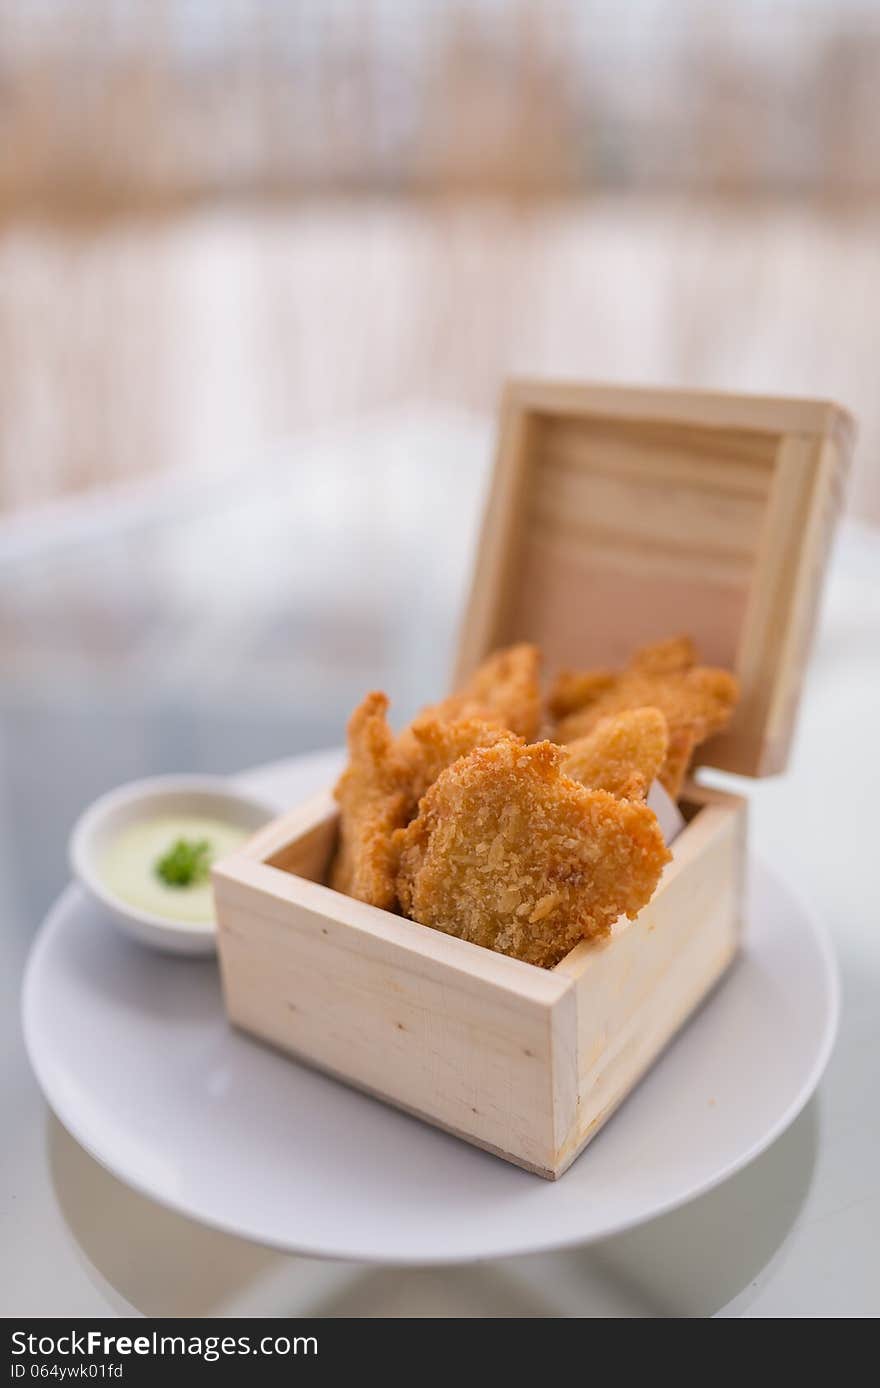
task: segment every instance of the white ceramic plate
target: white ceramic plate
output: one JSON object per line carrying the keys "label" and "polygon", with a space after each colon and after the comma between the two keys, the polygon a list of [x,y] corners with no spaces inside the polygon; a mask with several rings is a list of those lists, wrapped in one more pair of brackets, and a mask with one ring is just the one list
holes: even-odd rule
{"label": "white ceramic plate", "polygon": [[[806,910],[767,869],[754,869],[744,952],[732,971],[603,1131],[559,1182],[547,1183],[289,1060],[230,1030],[223,1017],[216,962],[162,957],[124,939],[79,888],[69,887],[50,914],[33,948],[24,987],[24,1028],[29,1055],[47,1099],[70,1133],[109,1170],[145,1194],[199,1221],[287,1251],[377,1263],[442,1263],[506,1256],[588,1242],[639,1224],[708,1190],[758,1155],[795,1117],[815,1088],[832,1048],[838,1009],[838,979],[828,940]],[[293,801],[325,782],[331,762],[320,758],[248,778],[249,789]]]}

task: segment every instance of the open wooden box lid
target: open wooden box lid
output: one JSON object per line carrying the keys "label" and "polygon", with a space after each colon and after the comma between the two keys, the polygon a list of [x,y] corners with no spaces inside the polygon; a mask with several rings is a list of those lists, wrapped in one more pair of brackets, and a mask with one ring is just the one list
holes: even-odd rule
{"label": "open wooden box lid", "polygon": [[620,667],[641,644],[683,633],[694,637],[703,662],[732,669],[741,680],[741,703],[729,729],[700,749],[702,763],[746,775],[768,775],[786,766],[834,518],[838,511],[855,426],[845,411],[827,402],[685,391],[513,382],[505,391],[496,464],[461,641],[456,679],[460,681],[492,650],[523,639],[541,644],[551,678],[559,668]]}

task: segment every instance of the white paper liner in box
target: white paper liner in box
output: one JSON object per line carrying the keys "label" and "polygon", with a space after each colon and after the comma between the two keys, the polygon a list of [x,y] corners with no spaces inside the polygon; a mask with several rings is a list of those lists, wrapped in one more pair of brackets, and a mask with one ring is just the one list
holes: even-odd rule
{"label": "white paper liner in box", "polygon": [[647,805],[655,812],[665,842],[669,847],[685,826],[685,821],[678,807],[665,790],[661,783],[655,780],[652,784],[647,799]]}

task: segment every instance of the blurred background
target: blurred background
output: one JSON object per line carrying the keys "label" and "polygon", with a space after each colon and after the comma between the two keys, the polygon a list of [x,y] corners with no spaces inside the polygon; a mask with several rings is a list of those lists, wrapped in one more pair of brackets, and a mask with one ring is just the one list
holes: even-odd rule
{"label": "blurred background", "polygon": [[[41,916],[67,880],[66,838],[82,806],[115,783],[165,770],[230,771],[340,743],[345,716],[367,688],[387,688],[398,721],[444,688],[491,458],[498,390],[509,373],[835,397],[860,417],[860,442],[790,777],[750,789],[754,842],[808,885],[817,910],[871,927],[862,853],[871,774],[853,791],[852,757],[869,757],[875,706],[880,500],[880,5],[869,0],[432,0],[0,0],[0,1029],[0,1075],[24,1172],[44,1170],[43,1111],[21,1050],[17,1018],[20,968]],[[41,1306],[75,1312],[67,1244],[106,1274],[140,1310],[169,1315],[201,1292],[189,1246],[213,1269],[224,1263],[211,1234],[170,1229],[171,1216],[144,1201],[137,1218],[75,1143],[65,1138],[75,1197],[62,1221],[48,1186],[8,1177],[7,1224],[23,1230]],[[447,1276],[383,1273],[336,1306],[353,1315],[535,1314],[534,1278],[525,1299],[480,1270]],[[644,1266],[660,1266],[670,1306],[669,1248],[659,1245],[624,1275],[600,1261],[588,1297],[570,1262],[539,1269],[544,1298],[578,1315],[637,1285]],[[869,1239],[852,1145],[869,1090],[836,1099],[844,1205]],[[870,1057],[876,978],[861,952],[848,976],[849,1056]],[[828,834],[827,803],[815,785],[833,788],[835,875],[810,878],[787,811],[796,800],[817,844]],[[852,1304],[853,1241],[834,1260],[816,1254],[816,1306]],[[713,1225],[692,1315],[716,1308],[719,1237],[737,1197]],[[285,1262],[314,1299],[327,1266]],[[772,1208],[787,1209],[793,1185],[785,1156]],[[812,1224],[829,1228],[826,1194]],[[166,1275],[149,1274],[165,1245]],[[93,1254],[101,1228],[112,1254]]]}
{"label": "blurred background", "polygon": [[443,685],[490,457],[494,410],[502,379],[512,373],[832,395],[861,416],[861,438],[849,506],[866,528],[880,519],[878,355],[880,351],[880,8],[866,0],[630,0],[72,0],[0,0],[0,828],[0,895],[26,934],[63,880],[66,831],[84,801],[119,780],[163,769],[229,770],[339,741],[344,715],[368,686],[388,687],[400,718]]}

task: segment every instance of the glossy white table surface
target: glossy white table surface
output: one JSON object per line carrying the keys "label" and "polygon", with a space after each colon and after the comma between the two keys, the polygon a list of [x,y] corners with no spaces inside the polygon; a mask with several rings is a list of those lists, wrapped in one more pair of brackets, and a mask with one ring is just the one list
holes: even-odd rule
{"label": "glossy white table surface", "polygon": [[[23,1054],[18,1017],[19,976],[32,930],[12,928],[24,915],[13,861],[0,874],[0,910],[9,927],[0,931],[0,1080],[4,1137],[0,1153],[0,1313],[7,1315],[195,1314],[435,1316],[875,1316],[880,1310],[880,1198],[876,1178],[880,1133],[876,1070],[880,1033],[880,902],[877,837],[880,764],[876,731],[880,691],[880,535],[848,524],[838,542],[791,768],[785,777],[746,788],[753,804],[752,841],[808,897],[835,937],[843,981],[843,1017],[838,1045],[818,1094],[791,1129],[752,1166],[710,1195],[637,1231],[582,1250],[444,1272],[378,1271],[280,1256],[198,1227],[131,1192],[95,1164],[48,1114]],[[21,783],[8,728],[0,748],[13,789]],[[65,771],[56,759],[32,764],[50,795],[53,777]],[[10,853],[12,790],[6,789],[6,853]],[[306,781],[321,765],[304,761],[300,767]]]}

